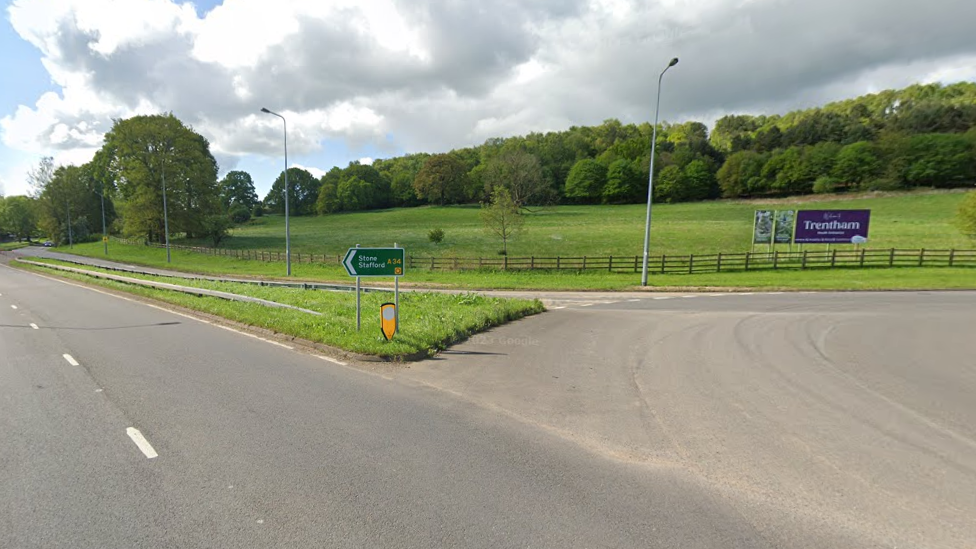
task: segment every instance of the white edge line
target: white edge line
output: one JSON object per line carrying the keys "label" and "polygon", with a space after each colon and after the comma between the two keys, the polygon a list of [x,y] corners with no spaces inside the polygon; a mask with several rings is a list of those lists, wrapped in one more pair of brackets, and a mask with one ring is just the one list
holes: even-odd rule
{"label": "white edge line", "polygon": [[347,363],[338,360],[327,356],[321,355],[314,355],[323,360],[337,365],[343,366],[347,366]]}
{"label": "white edge line", "polygon": [[32,329],[37,330],[39,329],[38,325],[34,323],[30,323],[30,325]]}
{"label": "white edge line", "polygon": [[682,298],[693,298],[698,297],[697,295],[683,295]]}
{"label": "white edge line", "polygon": [[556,310],[565,309],[565,306],[553,306],[555,307],[551,307],[551,309]]}
{"label": "white edge line", "polygon": [[159,456],[157,453],[148,441],[139,430],[133,427],[126,428],[126,433],[148,459],[152,459]]}
{"label": "white edge line", "polygon": [[80,364],[69,354],[63,354],[63,357],[70,365],[75,366],[79,366]]}

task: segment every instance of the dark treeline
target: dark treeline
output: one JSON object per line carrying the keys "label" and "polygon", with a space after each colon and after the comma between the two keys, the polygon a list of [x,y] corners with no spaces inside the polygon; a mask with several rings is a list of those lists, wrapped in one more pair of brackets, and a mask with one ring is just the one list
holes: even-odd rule
{"label": "dark treeline", "polygon": [[[891,90],[784,115],[729,115],[718,120],[711,132],[700,121],[659,125],[655,173],[655,200],[663,203],[720,198],[779,196],[859,190],[894,190],[911,188],[964,186],[976,180],[976,83],[915,85],[902,90]],[[299,215],[433,204],[477,203],[485,200],[496,186],[507,186],[519,207],[556,203],[595,204],[639,203],[646,200],[652,128],[650,124],[624,124],[613,118],[596,127],[573,127],[565,131],[490,139],[481,145],[440,154],[415,154],[375,161],[372,166],[353,163],[344,169],[334,168],[319,180],[300,168],[289,169],[292,211]],[[280,175],[264,202],[269,211],[282,212]]]}

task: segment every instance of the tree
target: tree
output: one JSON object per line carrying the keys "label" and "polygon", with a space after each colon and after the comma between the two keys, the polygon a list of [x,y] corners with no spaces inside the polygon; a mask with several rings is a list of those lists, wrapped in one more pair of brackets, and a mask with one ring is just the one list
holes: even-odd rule
{"label": "tree", "polygon": [[653,191],[654,200],[661,202],[677,202],[682,200],[683,174],[681,168],[675,165],[670,165],[663,168],[655,179]]}
{"label": "tree", "polygon": [[606,184],[607,169],[596,161],[592,159],[582,159],[575,163],[567,178],[565,194],[567,198],[574,199],[580,202],[592,202],[600,197]]}
{"label": "tree", "polygon": [[768,192],[762,177],[762,169],[767,159],[761,154],[750,150],[744,150],[730,154],[717,173],[717,179],[723,196],[730,198],[736,198],[742,196],[754,196]]}
{"label": "tree", "polygon": [[541,165],[537,157],[522,150],[504,152],[484,165],[484,169],[481,175],[486,195],[491,196],[495,188],[503,187],[508,190],[514,203],[520,210],[531,205],[545,205],[551,203],[555,198],[555,194],[550,184],[543,176]]}
{"label": "tree", "polygon": [[228,211],[235,205],[242,205],[250,211],[259,201],[252,178],[247,172],[236,170],[227,173],[224,178],[220,181],[220,200],[224,209]]}
{"label": "tree", "polygon": [[716,197],[719,193],[717,182],[714,174],[704,160],[695,160],[688,164],[683,171],[683,184],[680,199],[688,201],[698,201]]}
{"label": "tree", "polygon": [[507,255],[507,245],[509,241],[515,238],[524,231],[524,220],[507,189],[503,187],[496,187],[492,193],[491,201],[482,205],[481,216],[487,232],[501,239],[503,244],[502,255]]}
{"label": "tree", "polygon": [[881,173],[882,165],[876,146],[872,143],[861,141],[844,146],[837,155],[832,174],[843,185],[859,187],[864,183],[875,178]]}
{"label": "tree", "polygon": [[976,191],[970,191],[964,198],[960,205],[957,215],[957,225],[962,233],[967,237],[976,242]]}
{"label": "tree", "polygon": [[216,214],[204,216],[201,224],[203,228],[201,236],[210,240],[215,248],[219,246],[224,241],[228,235],[228,231],[231,226],[231,221],[226,215]]}
{"label": "tree", "polygon": [[30,196],[35,198],[39,196],[43,190],[53,177],[55,168],[53,157],[46,156],[41,158],[38,165],[30,169],[27,174],[28,182],[31,188]]}
{"label": "tree", "polygon": [[607,182],[603,190],[603,202],[607,204],[618,204],[639,202],[645,189],[641,185],[642,181],[630,161],[621,158],[610,164],[607,175]]}
{"label": "tree", "polygon": [[319,215],[324,215],[338,212],[343,208],[337,194],[337,184],[332,181],[325,181],[323,177],[323,182],[320,188],[319,195],[316,202],[316,210]]}
{"label": "tree", "polygon": [[[316,204],[320,189],[320,180],[316,178],[309,172],[301,168],[294,167],[288,168],[289,206],[289,215],[299,216],[310,215],[316,212]],[[284,214],[284,172],[282,172],[274,182],[263,202],[266,209],[279,214]]]}
{"label": "tree", "polygon": [[92,164],[93,176],[110,187],[116,184],[123,203],[123,231],[131,235],[143,235],[151,241],[163,241],[163,185],[165,181],[170,233],[184,233],[191,238],[203,236],[205,216],[220,213],[220,194],[217,179],[218,166],[209,148],[209,142],[171,114],[160,115],[138,116],[123,120],[115,120],[112,129],[105,135],[103,147],[96,154]]}
{"label": "tree", "polygon": [[428,158],[414,180],[414,186],[417,196],[430,202],[442,205],[459,202],[464,199],[464,192],[466,185],[468,169],[462,161],[452,154],[438,154]]}
{"label": "tree", "polygon": [[[57,243],[72,241],[83,242],[93,235],[101,232],[101,205],[98,195],[93,192],[94,183],[91,179],[91,170],[89,164],[81,167],[71,166],[59,166],[45,186],[41,188],[36,200],[37,212],[37,223],[40,229]],[[114,219],[110,198],[106,203],[106,216],[108,220]],[[84,220],[84,226],[79,228],[79,220]],[[98,221],[97,227],[89,224]],[[69,221],[71,228],[69,232]]]}
{"label": "tree", "polygon": [[370,184],[356,176],[343,179],[337,187],[336,195],[342,210],[349,211],[354,211],[366,209],[373,203],[373,197],[374,189]]}
{"label": "tree", "polygon": [[13,196],[0,199],[0,225],[5,233],[14,234],[18,240],[22,241],[26,239],[29,243],[36,228],[36,213],[34,200],[27,196]]}
{"label": "tree", "polygon": [[976,150],[964,136],[949,134],[923,134],[910,137],[909,145],[909,163],[905,173],[905,179],[909,184],[917,186],[950,187],[970,182],[976,177]]}

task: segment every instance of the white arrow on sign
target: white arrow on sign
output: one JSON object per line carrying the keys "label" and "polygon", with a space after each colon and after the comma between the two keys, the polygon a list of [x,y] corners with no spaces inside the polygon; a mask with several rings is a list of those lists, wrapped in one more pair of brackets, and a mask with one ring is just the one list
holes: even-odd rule
{"label": "white arrow on sign", "polygon": [[348,252],[344,262],[343,262],[349,274],[354,276],[358,274],[356,270],[352,265],[352,261],[356,254],[357,250],[355,249],[350,249]]}

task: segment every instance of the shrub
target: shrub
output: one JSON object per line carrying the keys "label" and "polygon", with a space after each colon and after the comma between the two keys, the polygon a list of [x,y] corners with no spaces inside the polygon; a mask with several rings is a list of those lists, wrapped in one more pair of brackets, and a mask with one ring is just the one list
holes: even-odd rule
{"label": "shrub", "polygon": [[261,217],[265,214],[263,205],[259,203],[254,206],[253,212],[253,216],[256,217]]}
{"label": "shrub", "polygon": [[442,242],[444,238],[445,234],[443,230],[439,228],[437,228],[429,231],[427,236],[429,241],[433,243],[438,244]]}
{"label": "shrub", "polygon": [[824,175],[817,178],[813,185],[813,192],[817,194],[827,194],[836,192],[840,186],[840,181],[833,177]]}
{"label": "shrub", "polygon": [[229,216],[230,220],[234,223],[239,224],[245,223],[251,219],[251,213],[245,205],[236,205],[230,209]]}
{"label": "shrub", "polygon": [[957,225],[960,231],[967,237],[976,241],[976,191],[970,191],[963,200],[957,212]]}

